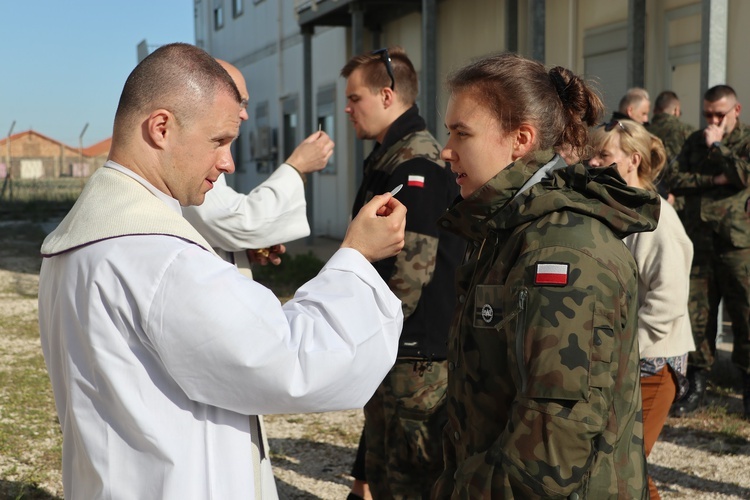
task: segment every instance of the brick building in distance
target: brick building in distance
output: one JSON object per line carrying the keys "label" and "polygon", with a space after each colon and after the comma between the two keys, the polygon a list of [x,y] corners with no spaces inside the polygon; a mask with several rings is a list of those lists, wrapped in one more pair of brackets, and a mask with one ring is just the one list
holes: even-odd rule
{"label": "brick building in distance", "polygon": [[99,167],[104,164],[109,153],[111,138],[102,141],[86,148],[81,149],[69,146],[61,142],[32,130],[26,130],[0,140],[0,179],[7,177],[9,172],[12,179],[30,179],[72,177],[88,177]]}

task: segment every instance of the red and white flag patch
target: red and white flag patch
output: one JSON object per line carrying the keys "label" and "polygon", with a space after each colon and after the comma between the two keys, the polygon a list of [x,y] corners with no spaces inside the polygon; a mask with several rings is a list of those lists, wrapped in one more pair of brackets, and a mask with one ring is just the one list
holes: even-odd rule
{"label": "red and white flag patch", "polygon": [[534,281],[535,285],[547,285],[564,286],[568,284],[569,264],[565,263],[537,263]]}
{"label": "red and white flag patch", "polygon": [[407,186],[424,188],[424,183],[425,181],[424,176],[418,175],[408,175],[407,184]]}

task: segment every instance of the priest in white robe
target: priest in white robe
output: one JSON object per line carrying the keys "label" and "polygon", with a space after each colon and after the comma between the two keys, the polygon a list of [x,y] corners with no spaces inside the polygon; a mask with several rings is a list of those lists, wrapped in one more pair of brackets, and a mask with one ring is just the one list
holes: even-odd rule
{"label": "priest in white robe", "polygon": [[405,208],[388,194],[375,197],[351,223],[341,247],[316,278],[302,287],[283,307],[269,290],[241,275],[235,267],[219,258],[200,234],[181,216],[180,205],[199,204],[220,174],[233,171],[230,146],[238,131],[240,96],[228,75],[209,54],[189,44],[171,44],[158,49],[138,65],[126,81],[116,115],[110,161],[93,175],[70,213],[44,243],[39,298],[40,334],[63,434],[63,479],[66,499],[114,498],[263,498],[276,493],[264,491],[251,451],[258,442],[251,415],[359,408],[367,401],[395,359],[402,318],[401,305],[369,263],[396,254],[403,246]]}

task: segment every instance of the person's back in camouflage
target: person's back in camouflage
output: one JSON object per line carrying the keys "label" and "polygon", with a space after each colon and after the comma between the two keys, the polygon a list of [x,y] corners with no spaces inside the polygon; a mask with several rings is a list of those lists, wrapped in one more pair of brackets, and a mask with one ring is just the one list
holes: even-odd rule
{"label": "person's back in camouflage", "polygon": [[673,205],[678,214],[684,210],[684,200],[682,196],[675,196],[674,193],[669,193],[667,182],[664,179],[668,177],[670,169],[674,167],[676,159],[686,140],[694,130],[692,126],[682,122],[676,116],[664,113],[654,114],[651,122],[646,127],[648,131],[661,139],[665,147],[667,154],[667,162],[664,169],[664,173],[658,183],[659,192],[669,200]]}
{"label": "person's back in camouflage", "polygon": [[654,115],[651,121],[646,127],[648,131],[661,139],[665,147],[667,154],[667,165],[676,158],[685,142],[688,137],[695,131],[694,127],[679,120],[677,116],[664,113],[660,113]]}
{"label": "person's back in camouflage", "polygon": [[667,90],[660,93],[657,97],[654,104],[654,114],[650,123],[646,124],[647,130],[661,139],[667,154],[667,158],[663,173],[657,181],[657,186],[659,193],[670,201],[679,214],[684,204],[682,197],[676,197],[673,193],[669,193],[667,179],[670,169],[674,166],[674,162],[688,137],[696,128],[680,121],[681,111],[681,104],[677,95],[672,91]]}

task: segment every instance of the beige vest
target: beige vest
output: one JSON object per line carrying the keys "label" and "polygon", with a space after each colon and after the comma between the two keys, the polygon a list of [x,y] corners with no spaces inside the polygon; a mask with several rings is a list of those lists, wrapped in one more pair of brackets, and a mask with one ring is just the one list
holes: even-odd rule
{"label": "beige vest", "polygon": [[[43,257],[52,257],[105,239],[134,235],[164,235],[177,237],[195,244],[216,255],[213,249],[183,216],[170,209],[144,186],[130,176],[111,168],[104,167],[97,170],[90,178],[74,206],[55,230],[45,238],[41,250]],[[270,461],[266,453],[268,446],[261,417],[250,416],[255,494],[254,499],[276,500],[278,497]]]}

